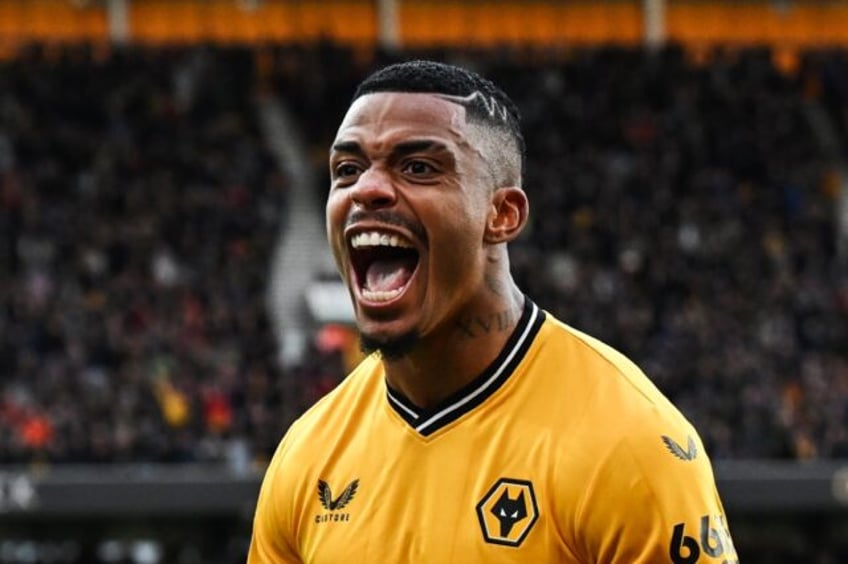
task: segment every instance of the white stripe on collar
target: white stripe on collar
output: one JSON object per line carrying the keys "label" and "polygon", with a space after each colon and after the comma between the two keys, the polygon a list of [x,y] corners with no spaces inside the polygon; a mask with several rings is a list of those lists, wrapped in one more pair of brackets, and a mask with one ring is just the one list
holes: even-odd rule
{"label": "white stripe on collar", "polygon": [[391,390],[387,390],[387,395],[390,400],[394,405],[402,410],[414,419],[418,419],[419,415],[415,412],[406,406],[392,395]]}
{"label": "white stripe on collar", "polygon": [[[498,379],[514,357],[523,346],[539,314],[538,306],[532,303],[532,310],[531,315],[521,335],[516,342],[509,354],[506,356],[501,364],[490,377],[477,388],[468,394],[434,414],[425,421],[416,426],[415,430],[419,432],[436,423],[442,418],[460,408],[479,395],[483,393]],[[403,406],[405,411],[410,412],[407,408]],[[412,414],[417,419],[418,415]]]}

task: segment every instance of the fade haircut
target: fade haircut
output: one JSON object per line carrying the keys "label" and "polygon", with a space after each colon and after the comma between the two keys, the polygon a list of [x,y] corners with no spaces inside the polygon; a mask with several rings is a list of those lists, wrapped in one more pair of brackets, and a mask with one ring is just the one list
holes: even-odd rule
{"label": "fade haircut", "polygon": [[525,162],[525,146],[520,127],[520,113],[514,102],[494,83],[476,73],[460,67],[439,62],[423,60],[414,60],[387,66],[375,72],[361,82],[354,93],[353,101],[366,94],[383,92],[424,93],[437,95],[465,107],[468,122],[488,129],[487,157],[492,160],[490,164],[495,182],[504,185],[515,185],[521,187]]}

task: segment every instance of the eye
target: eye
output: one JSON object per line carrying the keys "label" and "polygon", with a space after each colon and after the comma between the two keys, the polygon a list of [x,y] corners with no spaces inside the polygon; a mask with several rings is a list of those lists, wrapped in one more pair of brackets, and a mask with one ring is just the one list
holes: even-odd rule
{"label": "eye", "polygon": [[431,175],[439,171],[431,164],[422,160],[411,160],[404,164],[403,169],[403,173],[419,176]]}
{"label": "eye", "polygon": [[362,172],[362,168],[356,163],[348,161],[344,161],[336,165],[333,170],[334,179],[343,182],[348,182],[354,179]]}

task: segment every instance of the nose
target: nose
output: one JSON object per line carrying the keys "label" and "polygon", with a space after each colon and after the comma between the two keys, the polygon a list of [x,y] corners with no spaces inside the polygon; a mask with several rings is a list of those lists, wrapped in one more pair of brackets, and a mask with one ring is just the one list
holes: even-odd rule
{"label": "nose", "polygon": [[366,209],[378,209],[392,206],[396,201],[397,195],[396,190],[389,175],[384,171],[378,169],[370,168],[360,175],[355,185],[351,187],[350,196],[353,202]]}

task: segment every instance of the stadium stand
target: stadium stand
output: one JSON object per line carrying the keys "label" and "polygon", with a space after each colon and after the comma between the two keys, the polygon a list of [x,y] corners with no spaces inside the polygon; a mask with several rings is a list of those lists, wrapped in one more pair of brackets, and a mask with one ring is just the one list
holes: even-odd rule
{"label": "stadium stand", "polygon": [[251,55],[238,50],[119,50],[108,54],[79,46],[59,50],[33,48],[0,66],[2,89],[2,254],[0,337],[0,462],[210,461],[220,459],[250,436],[261,449],[271,449],[279,434],[279,421],[265,412],[277,401],[274,344],[263,309],[268,257],[278,232],[287,181],[265,150],[250,108],[253,83]]}
{"label": "stadium stand", "polygon": [[[538,221],[519,255],[521,277],[543,303],[582,329],[614,342],[634,358],[699,427],[714,458],[826,458],[848,456],[848,396],[834,391],[848,385],[846,279],[837,266],[834,208],[838,197],[832,166],[819,156],[818,141],[805,116],[805,99],[798,81],[778,73],[767,50],[717,55],[701,69],[687,64],[682,52],[671,48],[655,56],[641,52],[594,52],[562,67],[514,71],[531,134],[528,184],[540,209],[565,221]],[[541,92],[531,82],[533,74],[544,76]]]}
{"label": "stadium stand", "polygon": [[[370,54],[324,42],[263,48],[260,58],[250,49],[211,47],[154,48],[32,47],[0,63],[0,385],[0,463],[44,467],[83,463],[208,463],[261,468],[289,422],[341,379],[347,361],[343,336],[318,332],[298,364],[284,367],[277,362],[277,339],[265,309],[270,259],[284,220],[291,178],[268,150],[257,123],[256,86],[262,83],[298,119],[319,179],[326,178],[326,147],[359,79],[374,66],[409,56],[429,56],[469,64],[503,84],[523,109],[529,161],[526,183],[536,218],[511,253],[517,280],[541,305],[577,327],[615,344],[634,358],[696,424],[715,460],[835,460],[848,457],[848,272],[838,244],[839,173],[821,151],[821,133],[810,118],[811,107],[821,107],[845,147],[845,57],[838,52],[806,53],[797,73],[780,72],[768,50],[716,50],[697,62],[673,46],[658,52],[619,48],[547,52],[449,50]],[[842,533],[821,521],[810,521],[803,534],[792,520],[775,539],[736,542],[765,562],[836,562],[848,560],[848,546],[826,542]],[[248,531],[225,543],[226,531],[215,545],[206,538],[156,541],[165,561],[237,561]],[[142,561],[101,543],[97,553],[79,552],[79,562]]]}
{"label": "stadium stand", "polygon": [[[210,460],[219,456],[223,436],[249,441],[252,453],[271,450],[281,426],[316,395],[308,391],[282,415],[272,337],[263,307],[268,260],[278,231],[287,182],[259,137],[252,108],[252,57],[241,51],[120,51],[100,59],[92,50],[78,48],[52,53],[34,48],[0,68],[5,89],[0,161],[3,171],[3,269],[2,363],[9,374],[4,380],[0,461]],[[699,426],[716,457],[830,458],[848,455],[846,358],[848,283],[837,259],[836,172],[819,155],[816,136],[804,114],[809,94],[800,80],[777,72],[767,52],[716,53],[708,65],[693,66],[674,48],[652,55],[630,50],[583,51],[565,62],[532,64],[458,53],[506,84],[524,111],[529,160],[526,184],[537,212],[529,234],[513,250],[517,277],[540,303],[582,329],[609,340],[634,357]],[[363,73],[347,51],[326,44],[316,49],[280,48],[274,83],[281,98],[302,120],[324,179],[323,149],[356,81]],[[293,369],[308,374],[329,372],[311,364]]]}

